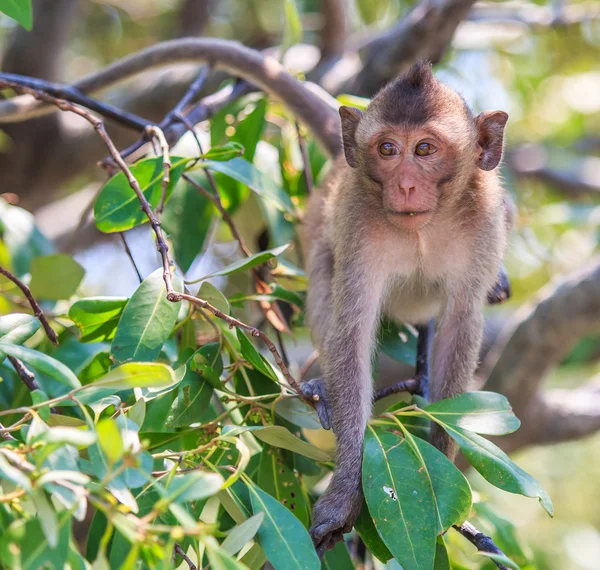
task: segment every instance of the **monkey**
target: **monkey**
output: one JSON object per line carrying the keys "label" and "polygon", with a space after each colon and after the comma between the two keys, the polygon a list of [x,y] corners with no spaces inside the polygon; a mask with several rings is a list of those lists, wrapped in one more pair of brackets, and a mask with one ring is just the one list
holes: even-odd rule
{"label": "monkey", "polygon": [[[339,108],[343,152],[336,159],[320,190],[310,195],[302,230],[308,280],[307,319],[314,345],[320,353],[324,381],[313,380],[302,385],[303,394],[321,403],[317,408],[323,426],[332,428],[336,436],[336,467],[327,489],[315,504],[310,532],[319,554],[334,546],[353,526],[362,505],[362,453],[364,434],[374,398],[371,370],[371,360],[380,316],[417,326],[420,338],[415,391],[428,392],[432,402],[455,396],[466,390],[475,370],[483,330],[483,307],[486,301],[500,302],[510,294],[502,261],[511,224],[509,202],[496,169],[502,158],[504,130],[509,115],[502,111],[488,111],[475,116],[459,94],[435,78],[429,63],[421,62],[383,88],[364,111],[344,105]],[[430,442],[453,461],[457,446],[438,425],[431,425]],[[427,355],[430,344],[434,355],[430,364]]]}

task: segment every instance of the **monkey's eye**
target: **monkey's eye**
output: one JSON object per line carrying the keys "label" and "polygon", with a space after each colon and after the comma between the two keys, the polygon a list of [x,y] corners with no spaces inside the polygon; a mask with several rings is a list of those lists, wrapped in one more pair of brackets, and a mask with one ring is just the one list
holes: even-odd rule
{"label": "monkey's eye", "polygon": [[386,156],[390,156],[399,154],[399,150],[398,149],[394,144],[387,142],[383,142],[379,147],[379,151],[381,155]]}
{"label": "monkey's eye", "polygon": [[427,156],[437,152],[438,149],[433,145],[429,143],[424,142],[418,144],[415,150],[415,154],[419,156]]}

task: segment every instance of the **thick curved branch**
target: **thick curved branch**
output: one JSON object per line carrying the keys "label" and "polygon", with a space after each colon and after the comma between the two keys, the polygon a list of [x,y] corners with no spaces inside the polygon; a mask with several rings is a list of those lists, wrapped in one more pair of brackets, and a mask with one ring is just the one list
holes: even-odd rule
{"label": "thick curved branch", "polygon": [[370,41],[361,49],[362,69],[353,77],[340,86],[337,90],[367,97],[371,96],[388,81],[397,75],[404,72],[417,61],[423,59],[438,62],[450,44],[455,31],[459,23],[466,18],[475,0],[425,0],[420,3],[404,18],[384,34]]}
{"label": "thick curved branch", "polygon": [[537,397],[540,385],[547,373],[557,365],[583,336],[600,331],[600,257],[583,270],[569,277],[557,285],[551,286],[542,292],[543,298],[533,307],[525,307],[516,313],[515,317],[499,336],[495,349],[491,350],[483,365],[483,371],[490,370],[484,389],[501,393],[508,397],[518,417],[527,418],[526,411]]}
{"label": "thick curved branch", "polygon": [[[329,154],[336,155],[340,150],[339,119],[334,100],[324,94],[308,89],[284,69],[276,60],[233,41],[201,38],[189,38],[160,43],[124,58],[101,71],[73,84],[81,93],[89,93],[107,88],[150,68],[184,62],[209,63],[213,69],[220,69],[242,78],[258,86],[269,94],[282,100],[294,115],[307,125]],[[46,111],[32,102],[31,98],[24,100],[20,97],[0,103],[0,122],[22,120]]]}

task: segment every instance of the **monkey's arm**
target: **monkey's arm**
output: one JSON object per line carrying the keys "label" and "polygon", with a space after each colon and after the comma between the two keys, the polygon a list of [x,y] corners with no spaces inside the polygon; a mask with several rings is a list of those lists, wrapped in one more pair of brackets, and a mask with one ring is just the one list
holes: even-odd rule
{"label": "monkey's arm", "polygon": [[[436,401],[454,396],[463,392],[467,389],[476,367],[482,336],[484,295],[473,291],[463,290],[448,300],[437,327],[434,343],[434,358],[432,370],[431,401]],[[457,451],[453,441],[439,425],[433,423],[429,441],[452,459]]]}
{"label": "monkey's arm", "polygon": [[325,341],[322,360],[334,431],[337,439],[337,464],[329,487],[314,507],[311,533],[316,546],[321,551],[333,546],[352,526],[360,510],[362,502],[362,452],[365,429],[371,413],[372,387],[370,363],[383,284],[358,252],[344,251],[336,259],[335,272],[332,283],[333,310],[329,326],[329,333]]}

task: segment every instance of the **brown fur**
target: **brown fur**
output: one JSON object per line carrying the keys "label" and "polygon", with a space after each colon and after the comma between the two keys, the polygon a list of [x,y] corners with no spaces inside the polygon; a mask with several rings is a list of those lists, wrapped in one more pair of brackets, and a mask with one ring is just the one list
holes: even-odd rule
{"label": "brown fur", "polygon": [[[495,168],[501,158],[503,129],[507,116],[503,112],[488,113],[475,118],[459,95],[435,79],[428,64],[419,64],[404,76],[384,87],[364,113],[346,108],[340,110],[345,157],[338,157],[321,190],[311,196],[305,221],[305,243],[309,281],[308,316],[314,342],[320,352],[337,441],[337,467],[327,491],[315,506],[312,533],[316,543],[328,547],[342,531],[352,526],[361,504],[361,466],[364,431],[371,412],[372,390],[370,361],[379,317],[384,314],[400,322],[420,324],[436,318],[431,395],[434,401],[464,392],[472,377],[481,340],[483,306],[488,291],[495,285],[505,247],[507,231],[505,195]],[[432,443],[453,458],[454,448],[448,435],[433,425]],[[433,141],[439,152],[425,159],[412,153],[421,138]],[[383,156],[378,152],[382,141],[390,141],[400,150],[397,156]]]}

